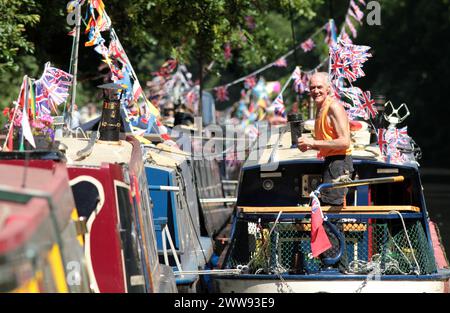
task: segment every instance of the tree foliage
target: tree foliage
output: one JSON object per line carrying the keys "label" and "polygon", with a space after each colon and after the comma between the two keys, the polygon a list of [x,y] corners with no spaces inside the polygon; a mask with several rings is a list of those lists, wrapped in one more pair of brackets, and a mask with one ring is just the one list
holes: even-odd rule
{"label": "tree foliage", "polygon": [[28,27],[36,24],[39,20],[39,15],[35,14],[36,4],[34,0],[0,0],[0,73],[12,68],[17,69],[17,65],[15,63],[15,58],[21,49],[28,53],[33,52],[34,45],[26,38],[25,33]]}

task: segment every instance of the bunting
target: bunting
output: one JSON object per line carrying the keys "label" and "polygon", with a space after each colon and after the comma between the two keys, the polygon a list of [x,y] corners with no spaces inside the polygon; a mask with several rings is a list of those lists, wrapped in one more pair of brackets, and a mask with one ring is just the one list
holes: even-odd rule
{"label": "bunting", "polygon": [[314,41],[310,38],[309,38],[300,45],[304,52],[308,52],[312,50],[315,46],[315,45]]}
{"label": "bunting", "polygon": [[275,99],[272,104],[273,110],[274,108],[274,114],[278,116],[286,117],[285,107],[283,97],[281,93],[275,98]]}
{"label": "bunting", "polygon": [[[159,116],[159,111],[147,98],[132,67],[131,63],[112,26],[111,21],[106,12],[104,4],[102,0],[89,0],[89,9],[88,7],[89,18],[85,32],[88,36],[88,40],[84,46],[94,46],[94,50],[103,57],[103,62],[107,64],[111,73],[111,78],[113,82],[123,85],[126,90],[121,101],[134,133],[140,133],[142,129],[134,131],[141,125],[147,129],[147,124],[141,121],[150,121],[152,116],[156,117]],[[167,77],[176,66],[176,61],[168,61],[163,66],[159,74]],[[110,40],[108,45],[102,36],[101,32],[110,30]]]}
{"label": "bunting", "polygon": [[45,65],[44,71],[40,79],[35,82],[36,108],[36,116],[46,115],[50,115],[52,111],[56,113],[58,112],[57,107],[66,101],[69,95],[69,90],[71,86],[73,77],[72,75],[54,67],[50,66],[50,62]]}

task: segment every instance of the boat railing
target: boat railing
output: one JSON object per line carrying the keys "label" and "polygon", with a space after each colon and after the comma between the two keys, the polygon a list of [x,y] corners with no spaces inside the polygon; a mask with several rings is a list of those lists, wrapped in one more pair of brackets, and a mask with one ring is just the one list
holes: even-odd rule
{"label": "boat railing", "polygon": [[[391,211],[382,214],[336,215],[327,215],[328,219],[324,226],[332,247],[317,258],[312,257],[311,250],[311,222],[310,215],[305,213],[282,213],[277,221],[276,214],[266,214],[241,213],[235,222],[234,233],[229,250],[225,258],[223,268],[228,269],[234,269],[248,265],[248,274],[272,274],[276,273],[293,274],[312,274],[327,273],[347,275],[352,274],[369,274],[375,265],[379,267],[382,275],[422,275],[435,273],[437,270],[432,249],[427,239],[425,228],[421,220],[408,213],[403,213]],[[331,229],[331,225],[336,228],[337,232]]]}

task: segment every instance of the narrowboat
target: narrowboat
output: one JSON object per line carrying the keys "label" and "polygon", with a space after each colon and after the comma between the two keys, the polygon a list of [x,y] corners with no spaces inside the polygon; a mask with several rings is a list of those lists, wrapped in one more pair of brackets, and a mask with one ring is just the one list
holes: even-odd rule
{"label": "narrowboat", "polygon": [[83,251],[82,231],[69,184],[69,178],[65,165],[61,161],[65,156],[55,152],[35,151],[33,152],[16,152],[0,153],[0,208],[0,292],[12,292],[31,293],[44,292],[48,293],[61,292],[91,292],[89,278]]}
{"label": "narrowboat", "polygon": [[[66,146],[67,167],[78,213],[86,222],[86,233],[84,237],[84,251],[94,292],[176,292],[172,269],[159,264],[156,247],[155,228],[152,218],[152,204],[144,171],[139,141],[132,137],[121,135],[121,139],[114,141],[97,141],[95,131],[92,140],[76,138],[61,138],[60,142]],[[87,147],[88,152],[79,153]]]}
{"label": "narrowboat", "polygon": [[[333,184],[321,184],[323,159],[318,158],[316,150],[302,152],[294,146],[289,126],[272,135],[267,145],[259,145],[252,151],[242,169],[239,184],[230,242],[220,257],[219,269],[237,269],[239,274],[223,276],[218,275],[212,276],[214,292],[299,292],[312,293],[333,292],[396,293],[448,292],[450,275],[448,262],[439,237],[436,225],[430,221],[422,188],[419,167],[412,146],[402,151],[404,162],[393,162],[383,155],[377,140],[370,140],[371,135],[367,126],[352,132],[354,173],[350,181]],[[339,207],[321,206],[324,218],[323,226],[332,247],[315,258],[311,252],[311,193],[322,188],[339,187],[350,187],[344,205]],[[303,136],[311,136],[307,129]]]}
{"label": "narrowboat", "polygon": [[196,292],[200,287],[200,281],[199,270],[204,269],[209,262],[213,253],[213,243],[210,237],[201,235],[200,214],[196,192],[196,184],[191,165],[189,161],[189,155],[178,149],[160,143],[156,145],[144,145],[145,172],[149,186],[151,197],[154,203],[154,218],[160,262],[174,267],[177,285],[179,292]]}

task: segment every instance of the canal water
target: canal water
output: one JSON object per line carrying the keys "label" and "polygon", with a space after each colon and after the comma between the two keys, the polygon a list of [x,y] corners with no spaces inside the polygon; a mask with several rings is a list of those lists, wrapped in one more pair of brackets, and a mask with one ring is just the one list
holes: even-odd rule
{"label": "canal water", "polygon": [[442,239],[448,258],[450,258],[450,169],[436,168],[423,168],[420,170],[428,211],[431,219],[438,225]]}

